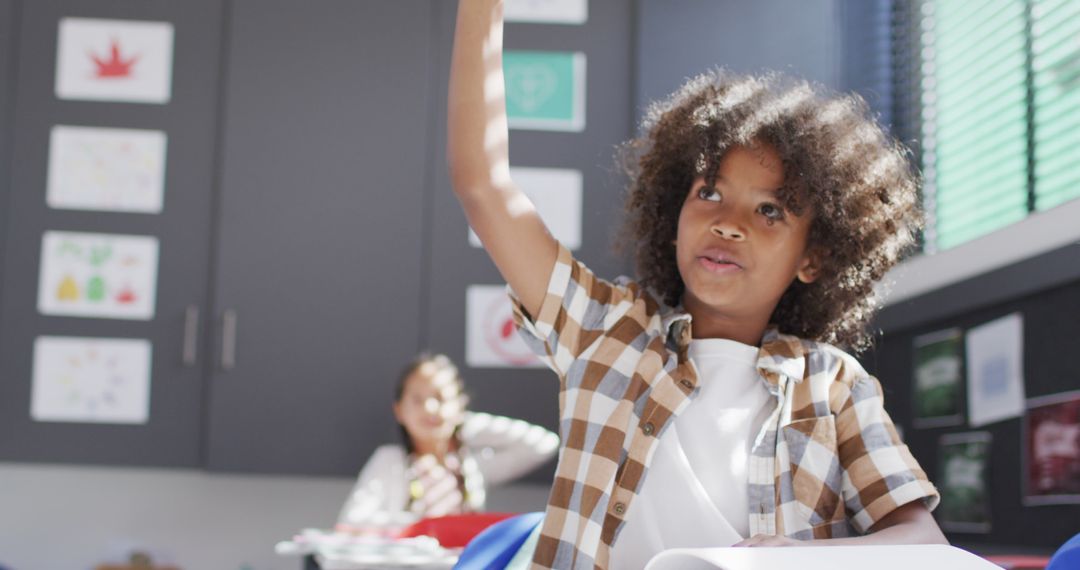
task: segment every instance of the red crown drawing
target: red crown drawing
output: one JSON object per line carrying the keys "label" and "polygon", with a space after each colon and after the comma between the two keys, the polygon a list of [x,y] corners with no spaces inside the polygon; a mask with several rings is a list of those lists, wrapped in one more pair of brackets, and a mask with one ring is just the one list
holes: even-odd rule
{"label": "red crown drawing", "polygon": [[121,55],[119,42],[114,39],[111,43],[111,54],[108,60],[103,59],[93,53],[88,54],[97,66],[96,78],[125,78],[131,76],[132,68],[139,58],[138,54],[125,60]]}

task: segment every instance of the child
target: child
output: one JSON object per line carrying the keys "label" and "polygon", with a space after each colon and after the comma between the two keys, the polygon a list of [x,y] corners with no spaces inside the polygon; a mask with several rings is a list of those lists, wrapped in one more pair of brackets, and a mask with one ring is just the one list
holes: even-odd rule
{"label": "child", "polygon": [[597,278],[551,237],[529,202],[510,182],[501,59],[502,1],[460,0],[450,83],[448,153],[452,183],[469,221],[513,292],[518,325],[529,343],[560,377],[560,460],[533,558],[535,568],[641,568],[655,553],[668,548],[746,545],[943,543],[944,538],[930,514],[940,497],[900,439],[883,407],[880,384],[832,342],[859,349],[867,345],[865,327],[874,307],[873,285],[911,243],[919,222],[915,180],[899,147],[888,139],[853,98],[825,98],[804,83],[712,72],[696,78],[646,114],[644,135],[624,149],[633,162],[624,245],[635,251],[639,280],[609,283]]}
{"label": "child", "polygon": [[518,478],[544,463],[554,455],[559,440],[554,433],[519,420],[466,411],[467,397],[457,368],[446,355],[425,353],[418,356],[400,375],[395,391],[394,414],[402,433],[403,445],[390,444],[379,447],[366,464],[339,515],[337,529],[348,532],[376,532],[382,528],[405,526],[419,518],[483,511],[487,488]]}

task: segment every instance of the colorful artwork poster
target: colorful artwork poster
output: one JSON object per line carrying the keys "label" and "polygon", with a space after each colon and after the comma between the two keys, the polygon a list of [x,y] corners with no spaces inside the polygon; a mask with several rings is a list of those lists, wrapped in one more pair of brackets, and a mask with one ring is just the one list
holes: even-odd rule
{"label": "colorful artwork poster", "polygon": [[544,365],[534,355],[518,334],[513,321],[512,306],[507,293],[507,288],[502,285],[472,285],[467,288],[466,297],[466,361],[469,366],[477,368],[540,368]]}
{"label": "colorful artwork poster", "polygon": [[171,93],[174,29],[172,23],[162,22],[76,18],[62,18],[59,24],[55,86],[56,96],[61,99],[147,103],[162,104],[169,102]]}
{"label": "colorful artwork poster", "polygon": [[504,19],[509,22],[566,24],[579,25],[586,23],[588,16],[588,5],[587,0],[507,0],[504,7]]}
{"label": "colorful artwork poster", "polygon": [[1023,319],[1021,313],[1014,313],[968,330],[965,342],[966,350],[968,406],[969,425],[979,426],[1007,419],[1020,417],[1024,411],[1023,338]]}
{"label": "colorful artwork poster", "polygon": [[1024,423],[1025,464],[1025,504],[1032,505],[1080,503],[1080,390],[1056,395],[1029,399],[1027,412]]}
{"label": "colorful artwork poster", "polygon": [[[549,230],[556,239],[570,250],[577,250],[581,246],[583,180],[581,171],[569,169],[539,168],[511,167],[511,177],[515,183],[530,199]],[[470,228],[469,241],[473,247],[483,247],[476,235]]]}
{"label": "colorful artwork poster", "polygon": [[988,533],[991,529],[991,516],[989,508],[990,490],[988,480],[989,470],[988,466],[992,439],[990,432],[971,432],[944,435],[939,439],[940,469],[938,484],[941,495],[941,502],[936,512],[942,528],[949,532]]}
{"label": "colorful artwork poster", "polygon": [[38,297],[38,311],[44,315],[106,318],[136,320],[150,320],[154,317],[159,244],[157,237],[48,231],[43,235]]}
{"label": "colorful artwork poster", "polygon": [[959,329],[949,329],[915,337],[913,342],[914,362],[914,382],[915,390],[913,424],[916,428],[921,428],[960,424],[962,420],[961,411],[961,388],[964,381],[963,372],[963,332]]}
{"label": "colorful artwork poster", "polygon": [[46,201],[51,208],[64,209],[145,213],[156,214],[162,212],[167,138],[163,131],[83,127],[56,125],[51,132]]}
{"label": "colorful artwork poster", "polygon": [[509,128],[516,129],[582,132],[585,127],[585,94],[586,60],[584,53],[574,52],[506,51],[504,55],[504,75],[506,94],[506,104]]}
{"label": "colorful artwork poster", "polygon": [[42,336],[36,339],[34,345],[31,415],[36,422],[80,422],[134,424],[144,424],[148,421],[152,350],[150,341],[141,339],[127,339]]}

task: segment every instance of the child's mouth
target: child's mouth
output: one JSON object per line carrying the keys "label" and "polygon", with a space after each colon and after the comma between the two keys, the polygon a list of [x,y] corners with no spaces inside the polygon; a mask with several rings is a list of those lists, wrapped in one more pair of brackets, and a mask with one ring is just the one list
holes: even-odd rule
{"label": "child's mouth", "polygon": [[706,269],[711,272],[721,274],[733,273],[742,270],[741,266],[734,262],[729,260],[717,259],[705,256],[700,256],[698,259],[699,263]]}

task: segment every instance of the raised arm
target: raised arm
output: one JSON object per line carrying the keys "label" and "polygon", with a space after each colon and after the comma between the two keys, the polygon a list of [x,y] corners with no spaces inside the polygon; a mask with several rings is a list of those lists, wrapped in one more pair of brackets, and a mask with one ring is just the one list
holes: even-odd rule
{"label": "raised arm", "polygon": [[447,152],[452,185],[470,223],[500,272],[533,318],[538,314],[557,255],[558,246],[538,215],[532,203],[511,181],[509,171],[508,133],[502,65],[503,0],[461,0],[459,4],[449,87]]}

